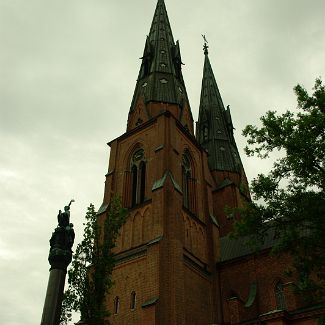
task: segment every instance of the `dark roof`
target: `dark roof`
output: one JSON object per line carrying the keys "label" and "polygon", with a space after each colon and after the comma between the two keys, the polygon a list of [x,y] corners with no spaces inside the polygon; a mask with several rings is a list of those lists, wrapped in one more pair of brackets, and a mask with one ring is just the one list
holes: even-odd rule
{"label": "dark roof", "polygon": [[183,79],[181,68],[182,63],[178,40],[175,44],[164,1],[158,0],[149,34],[146,40],[142,61],[136,86],[130,109],[131,113],[134,109],[139,97],[143,96],[146,103],[151,101],[158,102],[178,104],[182,107],[185,101],[188,103],[187,93]]}
{"label": "dark roof", "polygon": [[196,136],[198,141],[208,152],[208,159],[210,170],[223,170],[236,171],[240,172],[242,169],[242,165],[233,134],[233,126],[229,107],[225,109],[219,90],[210,62],[208,55],[207,49],[205,46],[205,59],[203,73],[200,104],[198,121],[197,125]]}
{"label": "dark roof", "polygon": [[221,183],[221,184],[217,186],[215,190],[217,191],[222,189],[233,184],[234,184],[229,178],[225,178]]}
{"label": "dark roof", "polygon": [[143,308],[145,308],[153,305],[157,303],[159,299],[158,297],[154,297],[144,302],[141,306]]}
{"label": "dark roof", "polygon": [[[253,247],[250,247],[248,243],[249,241],[249,237],[242,237],[235,239],[230,238],[229,236],[225,236],[220,238],[220,242],[221,250],[220,254],[221,256],[220,262],[224,262],[232,260],[252,254],[256,251]],[[271,229],[266,236],[263,245],[259,248],[263,249],[261,250],[270,248],[276,243],[276,239],[274,229]]]}

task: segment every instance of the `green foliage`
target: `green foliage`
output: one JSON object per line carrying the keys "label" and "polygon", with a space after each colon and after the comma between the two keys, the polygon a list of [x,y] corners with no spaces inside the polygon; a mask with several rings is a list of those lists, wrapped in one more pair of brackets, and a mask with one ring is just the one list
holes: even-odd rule
{"label": "green foliage", "polygon": [[62,308],[61,324],[67,324],[71,319],[71,315],[72,311],[81,312],[81,319],[89,325],[109,324],[104,322],[104,318],[108,317],[109,313],[104,302],[105,297],[108,293],[113,284],[112,277],[112,273],[115,263],[113,249],[121,227],[126,219],[126,210],[122,208],[120,200],[116,197],[112,197],[106,215],[98,219],[94,206],[91,204],[88,208],[85,218],[83,240],[78,244],[74,254],[71,266],[68,272],[68,288],[65,293]]}
{"label": "green foliage", "polygon": [[68,325],[72,318],[72,310],[70,305],[69,304],[70,300],[67,296],[67,290],[64,294],[62,302],[61,312],[60,323],[62,325]]}
{"label": "green foliage", "polygon": [[281,157],[276,160],[271,171],[267,175],[261,174],[252,182],[251,188],[254,199],[261,203],[250,203],[244,208],[237,211],[241,213],[241,220],[235,223],[235,236],[249,235],[253,243],[261,243],[268,232],[272,231],[277,237],[277,242],[273,248],[273,253],[289,253],[293,260],[293,266],[296,272],[290,272],[297,275],[297,291],[303,292],[307,297],[324,295],[325,275],[325,89],[321,80],[317,79],[311,97],[302,86],[298,85],[294,88],[297,97],[298,105],[296,114],[288,111],[281,115],[273,111],[267,112],[265,116],[261,117],[262,126],[259,128],[248,124],[243,133],[247,138],[248,145],[245,149],[248,156],[256,155],[263,159],[269,157],[270,152],[279,151]]}

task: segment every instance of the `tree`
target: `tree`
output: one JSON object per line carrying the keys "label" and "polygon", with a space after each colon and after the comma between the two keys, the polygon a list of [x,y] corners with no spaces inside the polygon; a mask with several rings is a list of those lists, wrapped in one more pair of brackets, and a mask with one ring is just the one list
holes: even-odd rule
{"label": "tree", "polygon": [[103,320],[110,315],[104,302],[105,297],[108,293],[113,284],[112,277],[112,273],[115,263],[113,249],[121,227],[126,220],[126,209],[122,208],[120,200],[115,195],[111,200],[106,213],[101,219],[98,219],[94,206],[90,204],[85,218],[83,240],[77,246],[68,274],[68,288],[65,292],[62,307],[61,324],[67,324],[71,319],[72,311],[81,312],[81,319],[89,325],[109,324]]}
{"label": "tree", "polygon": [[290,269],[288,274],[297,274],[296,290],[304,293],[306,297],[324,296],[325,274],[325,88],[320,78],[316,80],[311,97],[306,90],[299,84],[294,88],[298,103],[297,112],[288,111],[281,115],[273,111],[267,112],[265,116],[261,117],[262,127],[248,125],[242,133],[248,138],[248,145],[245,149],[247,156],[256,155],[263,159],[268,158],[271,152],[278,151],[281,157],[275,161],[271,170],[267,175],[261,174],[252,182],[251,187],[253,198],[259,203],[250,203],[245,207],[238,210],[241,215],[240,220],[235,223],[234,232],[235,236],[249,235],[253,243],[261,243],[270,230],[274,231],[277,236],[277,241],[271,251],[276,254],[287,253],[292,256],[294,273]]}

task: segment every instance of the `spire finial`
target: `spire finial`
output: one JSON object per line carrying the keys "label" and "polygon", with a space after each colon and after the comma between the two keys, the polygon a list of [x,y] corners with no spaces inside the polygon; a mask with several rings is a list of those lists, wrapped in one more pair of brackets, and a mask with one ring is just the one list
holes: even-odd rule
{"label": "spire finial", "polygon": [[206,55],[208,55],[208,51],[209,45],[208,47],[208,42],[205,35],[202,34],[202,36],[204,40],[204,44],[203,48],[205,56]]}

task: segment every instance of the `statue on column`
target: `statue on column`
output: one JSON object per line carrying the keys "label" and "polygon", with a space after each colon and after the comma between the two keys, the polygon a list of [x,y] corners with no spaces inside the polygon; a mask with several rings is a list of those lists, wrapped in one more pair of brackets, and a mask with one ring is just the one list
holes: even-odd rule
{"label": "statue on column", "polygon": [[50,241],[50,248],[48,260],[51,266],[50,271],[48,285],[42,314],[41,325],[58,325],[60,322],[61,308],[66,274],[68,266],[72,259],[72,248],[75,236],[73,225],[70,221],[70,208],[71,204],[75,200],[71,200],[69,204],[64,207],[64,213],[59,209],[58,220],[58,225],[52,234]]}
{"label": "statue on column", "polygon": [[50,250],[48,259],[52,269],[54,268],[65,269],[72,260],[72,248],[74,241],[75,235],[72,222],[70,224],[70,208],[71,204],[75,200],[71,200],[69,204],[64,207],[64,211],[59,210],[59,213],[57,217],[58,221],[58,225],[52,234],[50,241]]}

